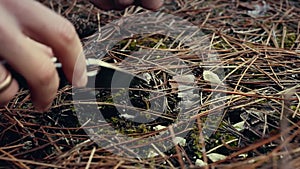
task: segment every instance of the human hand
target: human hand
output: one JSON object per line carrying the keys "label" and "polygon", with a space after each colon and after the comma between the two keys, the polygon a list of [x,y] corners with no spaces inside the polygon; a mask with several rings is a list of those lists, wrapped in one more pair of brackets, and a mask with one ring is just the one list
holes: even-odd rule
{"label": "human hand", "polygon": [[[50,58],[55,55],[62,64],[63,70],[67,78],[74,86],[81,87],[85,86],[87,82],[85,59],[82,53],[82,47],[80,41],[72,24],[65,19],[36,1],[30,0],[0,0],[0,61],[6,61],[11,67],[25,78],[31,91],[31,98],[37,110],[44,111],[48,109],[56,95],[59,84],[59,78],[55,66]],[[9,81],[10,73],[0,62],[0,106],[4,105],[13,98],[18,91],[19,86],[16,80]]]}
{"label": "human hand", "polygon": [[125,8],[131,5],[139,5],[147,9],[154,10],[156,10],[162,6],[164,2],[164,0],[90,0],[91,4],[92,3],[99,8],[105,10],[120,10]]}

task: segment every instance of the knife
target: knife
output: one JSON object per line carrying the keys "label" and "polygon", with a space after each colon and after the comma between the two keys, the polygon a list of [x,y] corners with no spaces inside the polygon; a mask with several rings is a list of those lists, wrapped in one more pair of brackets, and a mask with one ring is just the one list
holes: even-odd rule
{"label": "knife", "polygon": [[[130,87],[128,86],[130,82],[138,82],[149,87],[149,80],[146,79],[140,75],[137,75],[132,73],[113,64],[105,62],[99,59],[93,58],[87,58],[86,60],[86,64],[88,68],[87,75],[89,77],[89,81],[87,86],[93,86],[101,88],[105,88],[112,87],[112,83],[114,88],[115,87]],[[54,57],[50,60],[52,60],[56,67],[57,68],[62,68],[62,64],[58,61],[56,57]],[[93,67],[92,69],[89,67]]]}

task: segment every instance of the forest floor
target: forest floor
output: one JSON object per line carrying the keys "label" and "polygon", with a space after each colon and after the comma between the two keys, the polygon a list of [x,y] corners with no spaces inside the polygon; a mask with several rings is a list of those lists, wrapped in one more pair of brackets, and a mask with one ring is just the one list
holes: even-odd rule
{"label": "forest floor", "polygon": [[[84,46],[86,56],[92,64],[88,66],[89,74],[88,88],[76,89],[69,85],[60,69],[61,81],[60,88],[50,110],[43,113],[35,111],[30,100],[30,94],[24,82],[20,82],[23,87],[14,99],[5,107],[0,109],[0,168],[180,168],[300,168],[300,79],[300,2],[296,0],[277,1],[273,0],[259,1],[236,0],[236,1],[165,0],[165,4],[159,11],[153,12],[137,7],[130,7],[123,11],[103,11],[96,8],[91,4],[82,0],[65,1],[39,0],[50,8],[71,21],[75,26]],[[99,66],[95,60],[101,60],[115,66],[109,67]]]}

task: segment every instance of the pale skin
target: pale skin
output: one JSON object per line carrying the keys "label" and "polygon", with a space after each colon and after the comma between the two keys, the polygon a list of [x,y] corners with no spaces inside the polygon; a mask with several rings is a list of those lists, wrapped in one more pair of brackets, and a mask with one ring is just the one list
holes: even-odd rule
{"label": "pale skin", "polygon": [[[45,111],[49,109],[58,89],[59,83],[59,78],[55,66],[51,60],[51,57],[56,56],[63,65],[63,70],[68,80],[76,87],[84,87],[87,82],[85,58],[82,54],[83,49],[79,38],[72,24],[67,20],[36,1],[32,0],[0,0],[0,60],[7,62],[12,68],[23,76],[26,80],[30,89],[31,94],[31,98],[36,110],[41,111]],[[107,10],[118,9],[123,9],[130,5],[137,4],[135,0],[90,0],[94,5],[101,9]],[[4,91],[0,92],[0,106],[6,105],[15,95],[20,90],[17,82],[14,78],[12,82]],[[162,6],[164,0],[140,0],[138,4],[148,9],[155,10]],[[1,63],[0,66],[0,83],[3,81],[9,72]]]}

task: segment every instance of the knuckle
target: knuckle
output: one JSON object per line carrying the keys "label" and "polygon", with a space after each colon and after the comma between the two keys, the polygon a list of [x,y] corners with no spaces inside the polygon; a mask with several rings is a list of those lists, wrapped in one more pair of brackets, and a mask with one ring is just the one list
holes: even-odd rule
{"label": "knuckle", "polygon": [[63,18],[64,19],[61,19],[57,25],[57,31],[58,35],[61,39],[63,43],[67,44],[73,41],[77,38],[77,34],[74,26],[67,20]]}
{"label": "knuckle", "polygon": [[128,6],[134,3],[134,1],[132,0],[118,0],[115,2],[119,5],[126,6]]}

